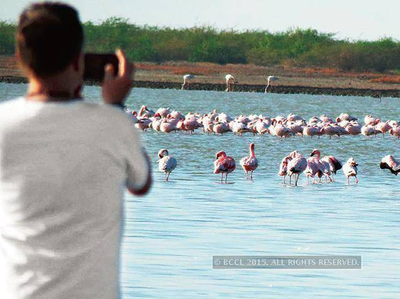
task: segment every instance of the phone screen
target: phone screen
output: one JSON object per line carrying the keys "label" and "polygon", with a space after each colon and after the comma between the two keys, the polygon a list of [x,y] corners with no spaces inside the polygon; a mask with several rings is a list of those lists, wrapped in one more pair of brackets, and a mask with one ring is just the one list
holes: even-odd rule
{"label": "phone screen", "polygon": [[84,77],[85,80],[90,80],[99,82],[103,81],[104,75],[104,69],[107,64],[112,64],[114,69],[114,75],[118,75],[118,57],[114,54],[102,54],[86,53],[84,59],[85,68]]}

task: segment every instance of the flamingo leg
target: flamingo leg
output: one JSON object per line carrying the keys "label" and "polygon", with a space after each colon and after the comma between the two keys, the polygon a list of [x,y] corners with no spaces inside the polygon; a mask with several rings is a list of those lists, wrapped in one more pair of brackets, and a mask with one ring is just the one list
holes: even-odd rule
{"label": "flamingo leg", "polygon": [[358,176],[355,176],[356,182],[357,185],[359,182],[358,178],[356,177]]}
{"label": "flamingo leg", "polygon": [[226,173],[225,183],[227,183],[227,181],[228,173]]}
{"label": "flamingo leg", "polygon": [[347,177],[347,185],[349,185],[349,177]]}
{"label": "flamingo leg", "polygon": [[291,183],[292,173],[289,177],[289,183],[291,186]]}
{"label": "flamingo leg", "polygon": [[293,185],[297,186],[298,177],[295,173],[295,184]]}
{"label": "flamingo leg", "polygon": [[223,181],[223,173],[221,173],[221,184]]}
{"label": "flamingo leg", "polygon": [[251,179],[253,179],[253,171],[251,171]]}

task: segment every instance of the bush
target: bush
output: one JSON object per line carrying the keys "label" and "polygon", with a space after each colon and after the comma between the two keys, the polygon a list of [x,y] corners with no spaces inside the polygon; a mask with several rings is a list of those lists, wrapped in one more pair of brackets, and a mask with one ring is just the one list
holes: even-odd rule
{"label": "bush", "polygon": [[[165,27],[139,26],[129,23],[127,19],[119,18],[111,18],[99,23],[87,22],[83,24],[85,33],[85,50],[92,52],[112,52],[117,48],[122,48],[133,61],[163,62],[168,61],[209,62],[222,64],[233,63],[249,63],[268,66],[278,65],[324,67],[336,68],[347,71],[374,71],[383,72],[389,70],[400,70],[400,43],[389,38],[384,38],[373,42],[340,40],[334,39],[334,34],[322,33],[312,29],[291,29],[284,32],[271,33],[267,31],[248,31],[240,32],[232,30],[217,30],[211,27],[200,27],[177,29]],[[0,22],[0,55],[12,55],[15,51],[15,37],[16,25],[9,22]]]}

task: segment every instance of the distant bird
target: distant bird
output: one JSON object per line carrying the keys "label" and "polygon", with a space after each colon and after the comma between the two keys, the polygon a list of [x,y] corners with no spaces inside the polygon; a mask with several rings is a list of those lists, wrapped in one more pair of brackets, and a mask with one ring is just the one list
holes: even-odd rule
{"label": "distant bird", "polygon": [[296,176],[295,177],[295,186],[297,186],[300,174],[304,172],[307,167],[307,161],[301,154],[296,151],[295,151],[289,155],[293,157],[289,162],[287,167],[290,180],[290,184],[292,175]]}
{"label": "distant bird", "polygon": [[226,81],[226,87],[227,85],[226,92],[234,91],[233,90],[233,88],[235,83],[235,79],[231,74],[227,74],[225,77]]}
{"label": "distant bird", "polygon": [[248,173],[251,172],[250,179],[253,179],[253,171],[257,169],[258,165],[258,161],[255,155],[254,148],[255,148],[255,144],[253,143],[251,143],[249,147],[250,151],[250,155],[241,159],[240,162],[240,164],[243,168],[246,173],[246,178],[248,178]]}
{"label": "distant bird", "polygon": [[267,85],[265,89],[265,93],[268,93],[272,87],[271,81],[272,82],[279,80],[279,78],[275,76],[268,76],[267,81]]}
{"label": "distant bird", "polygon": [[229,173],[233,172],[235,170],[236,166],[235,160],[231,157],[226,155],[225,151],[221,151],[216,154],[216,159],[214,163],[214,174],[218,174],[221,173],[221,182],[223,182],[223,174],[227,175],[225,176],[225,182],[227,182],[227,178]]}
{"label": "distant bird", "polygon": [[183,77],[183,82],[182,87],[181,89],[183,90],[189,87],[190,85],[190,81],[194,79],[195,77],[194,75],[190,74],[185,74]]}
{"label": "distant bird", "polygon": [[288,165],[290,161],[292,158],[289,156],[287,156],[283,158],[281,162],[278,174],[279,176],[283,176],[283,183],[286,184],[286,177],[288,174]]}
{"label": "distant bird", "polygon": [[332,179],[333,175],[331,174],[336,174],[337,170],[341,169],[343,167],[342,166],[338,159],[337,159],[333,156],[325,156],[321,159],[320,157],[321,153],[318,149],[314,149],[312,153],[311,152],[311,156],[316,156],[317,159],[320,164],[321,170],[324,175],[325,175],[327,180],[329,179],[331,183],[334,180]]}
{"label": "distant bird", "polygon": [[347,184],[349,184],[349,178],[354,175],[356,182],[357,185],[359,181],[357,177],[358,171],[358,165],[352,156],[343,166],[343,171],[347,179]]}
{"label": "distant bird", "polygon": [[400,162],[399,162],[391,155],[387,155],[389,156],[385,156],[381,161],[380,166],[381,169],[388,169],[390,170],[392,174],[398,175],[400,171]]}
{"label": "distant bird", "polygon": [[334,180],[334,175],[336,175],[337,171],[341,169],[342,169],[342,165],[340,161],[336,158],[333,156],[325,156],[320,160],[325,162],[329,165],[331,173],[332,173],[332,180]]}
{"label": "distant bird", "polygon": [[168,181],[169,179],[170,173],[176,168],[177,164],[177,160],[169,155],[169,153],[167,149],[161,149],[158,154],[158,156],[160,160],[158,161],[159,165],[159,170],[165,174],[166,175],[165,180]]}

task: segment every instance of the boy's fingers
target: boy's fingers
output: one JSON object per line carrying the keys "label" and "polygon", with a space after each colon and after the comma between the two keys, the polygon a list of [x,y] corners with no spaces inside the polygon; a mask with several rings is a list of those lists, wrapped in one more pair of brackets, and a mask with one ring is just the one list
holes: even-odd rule
{"label": "boy's fingers", "polygon": [[104,81],[112,80],[114,77],[114,68],[112,64],[107,64],[105,67],[104,71],[105,71],[104,77]]}
{"label": "boy's fingers", "polygon": [[117,49],[116,51],[116,55],[118,59],[119,63],[119,74],[117,74],[121,77],[123,76],[126,70],[126,66],[127,60],[126,62],[126,57],[121,49]]}
{"label": "boy's fingers", "polygon": [[119,76],[122,77],[128,77],[130,80],[131,78],[133,79],[134,68],[133,63],[132,64],[121,49],[119,49],[116,51],[116,55],[119,61]]}

